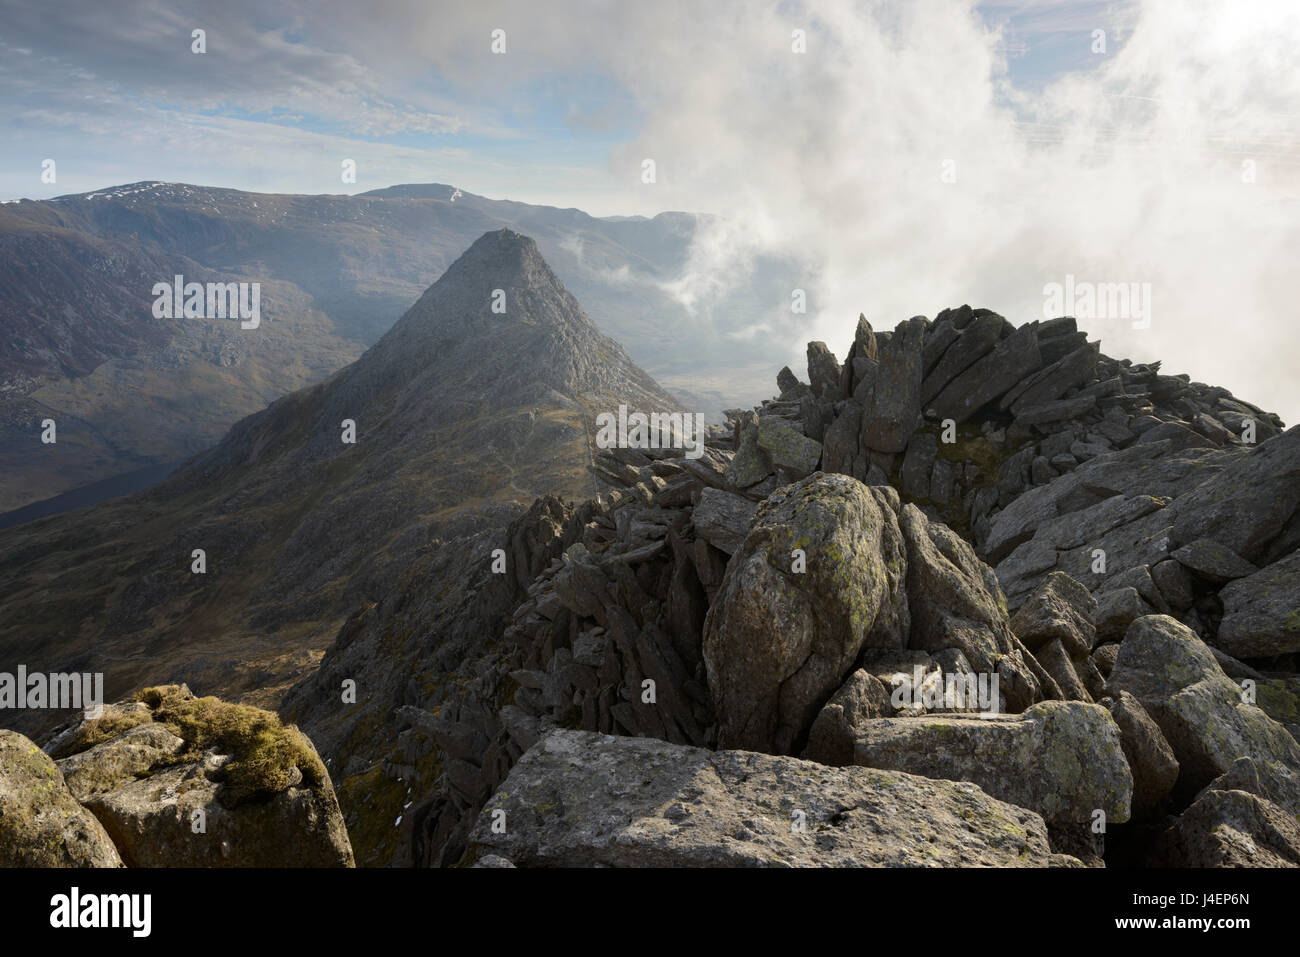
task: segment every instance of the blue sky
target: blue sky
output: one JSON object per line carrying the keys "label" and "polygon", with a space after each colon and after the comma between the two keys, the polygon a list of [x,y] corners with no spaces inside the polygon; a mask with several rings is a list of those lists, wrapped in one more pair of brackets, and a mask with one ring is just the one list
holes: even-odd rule
{"label": "blue sky", "polygon": [[[120,3],[0,4],[0,126],[5,144],[0,172],[0,198],[42,198],[144,179],[173,180],[264,191],[357,192],[399,182],[445,181],[494,197],[581,206],[597,213],[654,212],[667,198],[629,188],[611,156],[634,139],[654,105],[653,91],[609,67],[629,50],[674,41],[674,31],[709,31],[710,25],[692,26],[690,3],[648,33],[635,24],[583,30],[600,21],[608,4],[568,4],[569,29],[538,35],[528,20],[528,4],[433,4],[379,3],[357,10],[351,3],[211,4],[126,0]],[[1128,3],[1090,2],[947,4],[947,12],[1002,35],[990,44],[1005,60],[1007,82],[1033,92],[1067,72],[1095,69],[1100,59],[1089,52],[1088,34],[1101,26],[1115,49],[1125,33]],[[819,4],[774,4],[772,41],[785,43],[782,27],[809,29],[816,57]],[[357,184],[343,183],[337,169],[343,158],[358,160]],[[506,29],[506,54],[491,54],[491,30]],[[888,4],[855,5],[888,24]],[[56,160],[56,183],[41,182],[41,162]],[[191,32],[205,29],[206,53],[193,54]],[[761,5],[732,5],[726,17],[743,17]],[[600,49],[584,58],[584,43]]]}

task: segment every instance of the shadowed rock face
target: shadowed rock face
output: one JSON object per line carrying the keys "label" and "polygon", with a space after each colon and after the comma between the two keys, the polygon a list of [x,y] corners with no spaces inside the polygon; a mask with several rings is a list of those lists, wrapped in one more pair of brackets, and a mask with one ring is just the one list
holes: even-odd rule
{"label": "shadowed rock face", "polygon": [[[489,576],[431,556],[406,588],[350,622],[316,678],[294,692],[294,708],[332,756],[361,779],[381,753],[387,781],[401,777],[375,858],[443,865],[462,860],[477,813],[522,757],[556,730],[576,728],[712,748],[737,743],[843,765],[853,761],[858,743],[897,727],[897,753],[936,762],[922,773],[969,778],[960,760],[932,745],[903,746],[931,723],[1004,743],[1010,765],[991,788],[1022,786],[1013,798],[1051,815],[1052,840],[1100,864],[1106,846],[1087,830],[1095,809],[1148,827],[1156,815],[1180,812],[1226,765],[1198,762],[1220,736],[1216,720],[1179,724],[1124,679],[1135,651],[1120,644],[1131,624],[1169,609],[1213,642],[1218,621],[1212,604],[1224,586],[1173,557],[1179,498],[1235,468],[1284,469],[1291,437],[1276,420],[1216,390],[1101,355],[1064,320],[1036,328],[1040,366],[973,410],[951,444],[924,411],[903,455],[862,444],[862,416],[889,355],[909,354],[909,333],[877,336],[864,321],[839,374],[840,401],[832,401],[835,367],[821,347],[810,351],[819,393],[783,369],[779,398],[731,416],[731,436],[714,436],[698,461],[667,451],[598,453],[594,469],[616,490],[578,508],[542,501],[497,541],[512,558],[509,576]],[[922,385],[938,370],[948,386],[1013,335],[1008,323],[988,311],[956,310],[921,328]],[[1205,409],[1258,419],[1259,452],[1235,436],[1204,446],[1168,437],[1137,443],[1154,425]],[[1000,720],[973,719],[927,693],[948,675],[980,675],[998,678]],[[346,717],[335,706],[338,682],[362,669],[385,689],[380,701]],[[1258,534],[1260,572],[1295,550],[1290,519],[1268,512],[1276,530]],[[1209,659],[1234,675],[1255,675],[1279,714],[1287,709],[1286,683],[1218,651]],[[820,441],[823,472],[804,477],[790,450],[812,452]],[[1089,729],[1073,749],[1045,747],[1072,729]],[[1033,356],[1026,331],[998,355]],[[425,795],[391,828],[409,787]],[[429,595],[429,579],[457,582],[445,600]],[[1287,747],[1262,724],[1249,722],[1266,746]],[[1064,420],[1041,410],[1059,401],[1075,403]],[[491,542],[482,542],[469,564],[485,563]],[[1097,547],[1106,551],[1105,572],[1093,572]],[[489,841],[478,850],[509,857]],[[958,345],[970,355],[944,362]],[[995,332],[979,350],[979,329]],[[543,861],[528,850],[518,863]]]}
{"label": "shadowed rock face", "polygon": [[[1080,798],[1047,808],[1061,844],[1100,864],[1104,843],[1077,832],[1102,804],[1113,821],[1127,816],[1125,801],[1144,816],[1186,806],[1186,784],[1168,795],[1179,761],[1165,728],[1138,694],[1107,699],[1107,683],[1129,623],[1166,608],[1190,617],[1214,585],[1171,556],[1172,500],[1252,453],[1234,440],[1222,449],[1181,449],[1170,441],[1130,445],[1143,431],[1137,410],[1200,401],[1201,387],[1103,357],[1062,324],[1046,324],[1038,334],[1046,376],[1035,372],[974,414],[953,448],[923,420],[905,457],[860,445],[863,400],[879,377],[892,335],[873,351],[856,340],[839,373],[840,402],[826,400],[835,369],[820,347],[810,351],[821,396],[783,369],[780,398],[732,418],[732,435],[712,437],[703,458],[619,450],[597,454],[595,469],[617,491],[577,511],[538,508],[508,533],[529,539],[511,568],[541,569],[517,579],[522,597],[484,581],[455,588],[482,596],[467,609],[415,615],[429,634],[465,634],[420,670],[415,683],[441,688],[418,704],[403,704],[387,733],[390,775],[429,789],[404,820],[394,859],[447,865],[461,858],[475,810],[504,780],[514,762],[554,728],[578,728],[714,747],[740,746],[849,764],[861,735],[940,712],[963,728],[976,722],[927,693],[952,675],[997,677],[999,710],[1014,717],[1044,699],[1072,699],[1105,730],[1091,762],[1107,774],[1052,787]],[[314,683],[294,694],[336,755],[358,769],[367,750],[363,721],[344,726],[331,713],[336,683],[371,659],[427,659],[420,640],[390,628],[392,610],[369,614]],[[1011,332],[989,313],[944,317],[923,329],[921,363],[929,376],[975,323]],[[1092,402],[1080,418],[1015,423],[1019,395],[1052,402],[1086,393]],[[786,454],[798,434],[867,484],[824,472],[801,478]],[[494,621],[501,640],[474,658],[471,621]],[[1004,567],[994,574],[971,544],[988,541],[996,522]],[[1036,781],[1044,753],[1029,746],[1012,775]],[[1090,578],[1093,544],[1105,546],[1110,570]],[[409,677],[396,668],[391,699],[409,701]],[[393,611],[429,599],[395,597]],[[1110,781],[1113,801],[1091,795]],[[1002,580],[1017,588],[1014,603],[1003,594]],[[1221,656],[1235,674],[1251,667]],[[963,776],[957,765],[926,772]],[[920,488],[936,499],[905,501]],[[1071,385],[1046,384],[1065,370]],[[903,496],[885,486],[904,477]],[[950,515],[963,532],[937,521]]]}
{"label": "shadowed rock face", "polygon": [[[471,856],[493,855],[523,866],[727,867],[998,866],[1077,865],[1077,861],[1051,854],[1043,821],[1037,814],[991,798],[975,785],[862,768],[832,768],[800,760],[739,751],[710,751],[651,740],[557,731],[542,739],[515,765],[500,792],[486,804],[473,831]],[[505,820],[504,834],[493,830],[493,820]]]}

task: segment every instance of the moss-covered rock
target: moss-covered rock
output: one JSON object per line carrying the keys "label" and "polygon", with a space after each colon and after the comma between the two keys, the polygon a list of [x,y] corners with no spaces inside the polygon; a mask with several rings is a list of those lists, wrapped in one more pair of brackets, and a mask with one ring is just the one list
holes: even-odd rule
{"label": "moss-covered rock", "polygon": [[352,866],[354,855],[327,770],[306,736],[271,712],[210,697],[195,697],[184,685],[145,688],[135,702],[110,705],[99,719],[89,719],[57,736],[48,747],[62,756],[57,764],[73,795],[91,811],[129,866]]}
{"label": "moss-covered rock", "polygon": [[122,861],[112,841],[97,819],[77,802],[52,759],[24,735],[0,729],[0,867],[120,867]]}
{"label": "moss-covered rock", "polygon": [[703,648],[709,686],[718,712],[719,745],[786,754],[800,745],[822,704],[842,683],[863,647],[902,647],[907,635],[908,610],[903,590],[906,563],[891,490],[871,489],[851,477],[819,473],[772,494],[758,509],[744,543],[733,557],[705,622]]}
{"label": "moss-covered rock", "polygon": [[1250,757],[1259,762],[1279,762],[1291,768],[1300,768],[1300,746],[1287,730],[1252,703],[1242,687],[1224,674],[1209,646],[1187,627],[1169,616],[1151,615],[1136,619],[1127,630],[1107,686],[1112,693],[1127,691],[1136,697],[1162,730],[1180,764],[1180,789],[1200,789],[1228,770],[1239,757]]}

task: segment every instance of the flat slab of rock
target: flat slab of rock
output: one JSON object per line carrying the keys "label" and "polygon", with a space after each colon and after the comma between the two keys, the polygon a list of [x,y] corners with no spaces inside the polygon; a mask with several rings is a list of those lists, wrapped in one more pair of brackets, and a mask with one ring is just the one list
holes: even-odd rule
{"label": "flat slab of rock", "polygon": [[1036,405],[1023,407],[1016,417],[1016,422],[1024,426],[1041,425],[1078,417],[1092,409],[1096,402],[1095,397],[1090,395],[1080,395],[1074,397],[1046,402]]}
{"label": "flat slab of rock", "polygon": [[1225,610],[1215,640],[1216,646],[1234,657],[1267,657],[1300,651],[1300,550],[1251,575],[1231,582],[1218,593]]}
{"label": "flat slab of rock", "polygon": [[[519,866],[712,867],[1015,866],[1078,865],[1074,859],[1050,853],[1044,821],[1033,812],[993,799],[971,783],[931,780],[906,774],[863,768],[834,768],[793,758],[738,751],[709,751],[649,739],[616,737],[584,732],[554,731],[523,755],[483,810],[471,836],[471,856],[494,854]],[[493,833],[493,819],[505,821],[504,833]]]}
{"label": "flat slab of rock", "polygon": [[1242,558],[1226,546],[1209,539],[1199,539],[1173,551],[1170,556],[1194,574],[1213,583],[1221,584],[1251,575],[1259,570],[1256,566]]}
{"label": "flat slab of rock", "polygon": [[933,716],[882,719],[864,724],[855,745],[855,765],[907,772],[933,778],[970,781],[1000,799],[1035,811],[1051,822],[1089,822],[1095,809],[1104,810],[1110,822],[1128,821],[1134,782],[1122,749],[1120,730],[1104,707],[1080,702],[1039,702],[1020,715],[989,717]]}
{"label": "flat slab of rock", "polygon": [[[103,823],[131,867],[352,867],[354,862],[346,831],[332,789],[327,795],[308,787],[291,787],[262,802],[245,804],[232,811],[220,802],[220,786],[208,777],[216,768],[210,755],[204,761],[168,768],[90,798],[86,805]],[[201,811],[205,830],[196,832],[194,824],[197,811]]]}
{"label": "flat slab of rock", "polygon": [[706,487],[701,492],[699,502],[694,509],[692,517],[698,536],[730,555],[736,551],[744,540],[757,507],[755,502],[734,493]]}

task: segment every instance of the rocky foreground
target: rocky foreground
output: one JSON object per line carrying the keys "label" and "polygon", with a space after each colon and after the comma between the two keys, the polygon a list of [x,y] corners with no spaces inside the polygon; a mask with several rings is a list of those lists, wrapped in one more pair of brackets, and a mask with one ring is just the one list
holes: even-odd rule
{"label": "rocky foreground", "polygon": [[267,711],[194,696],[183,686],[146,689],[137,700],[107,706],[99,718],[85,718],[60,732],[42,749],[21,734],[0,729],[0,867],[20,867],[352,867],[355,860],[328,773],[308,738]]}
{"label": "rocky foreground", "polygon": [[[667,449],[615,449],[598,455],[595,467],[615,489],[578,506],[543,498],[503,536],[511,567],[504,577],[487,571],[489,541],[469,548],[456,617],[413,587],[357,614],[287,710],[376,793],[397,777],[413,806],[396,829],[363,839],[369,863],[808,865],[884,864],[1300,865],[1296,594],[1300,594],[1300,432],[1222,390],[1104,356],[1067,318],[1015,328],[996,313],[964,307],[877,334],[863,319],[843,364],[821,342],[809,345],[809,383],[782,369],[779,397],[732,419],[698,459]],[[340,680],[361,673],[373,683],[374,699],[345,714],[333,703]],[[958,677],[986,695],[946,696]],[[456,630],[467,621],[482,628],[478,639]],[[386,752],[378,769],[360,757]]]}

